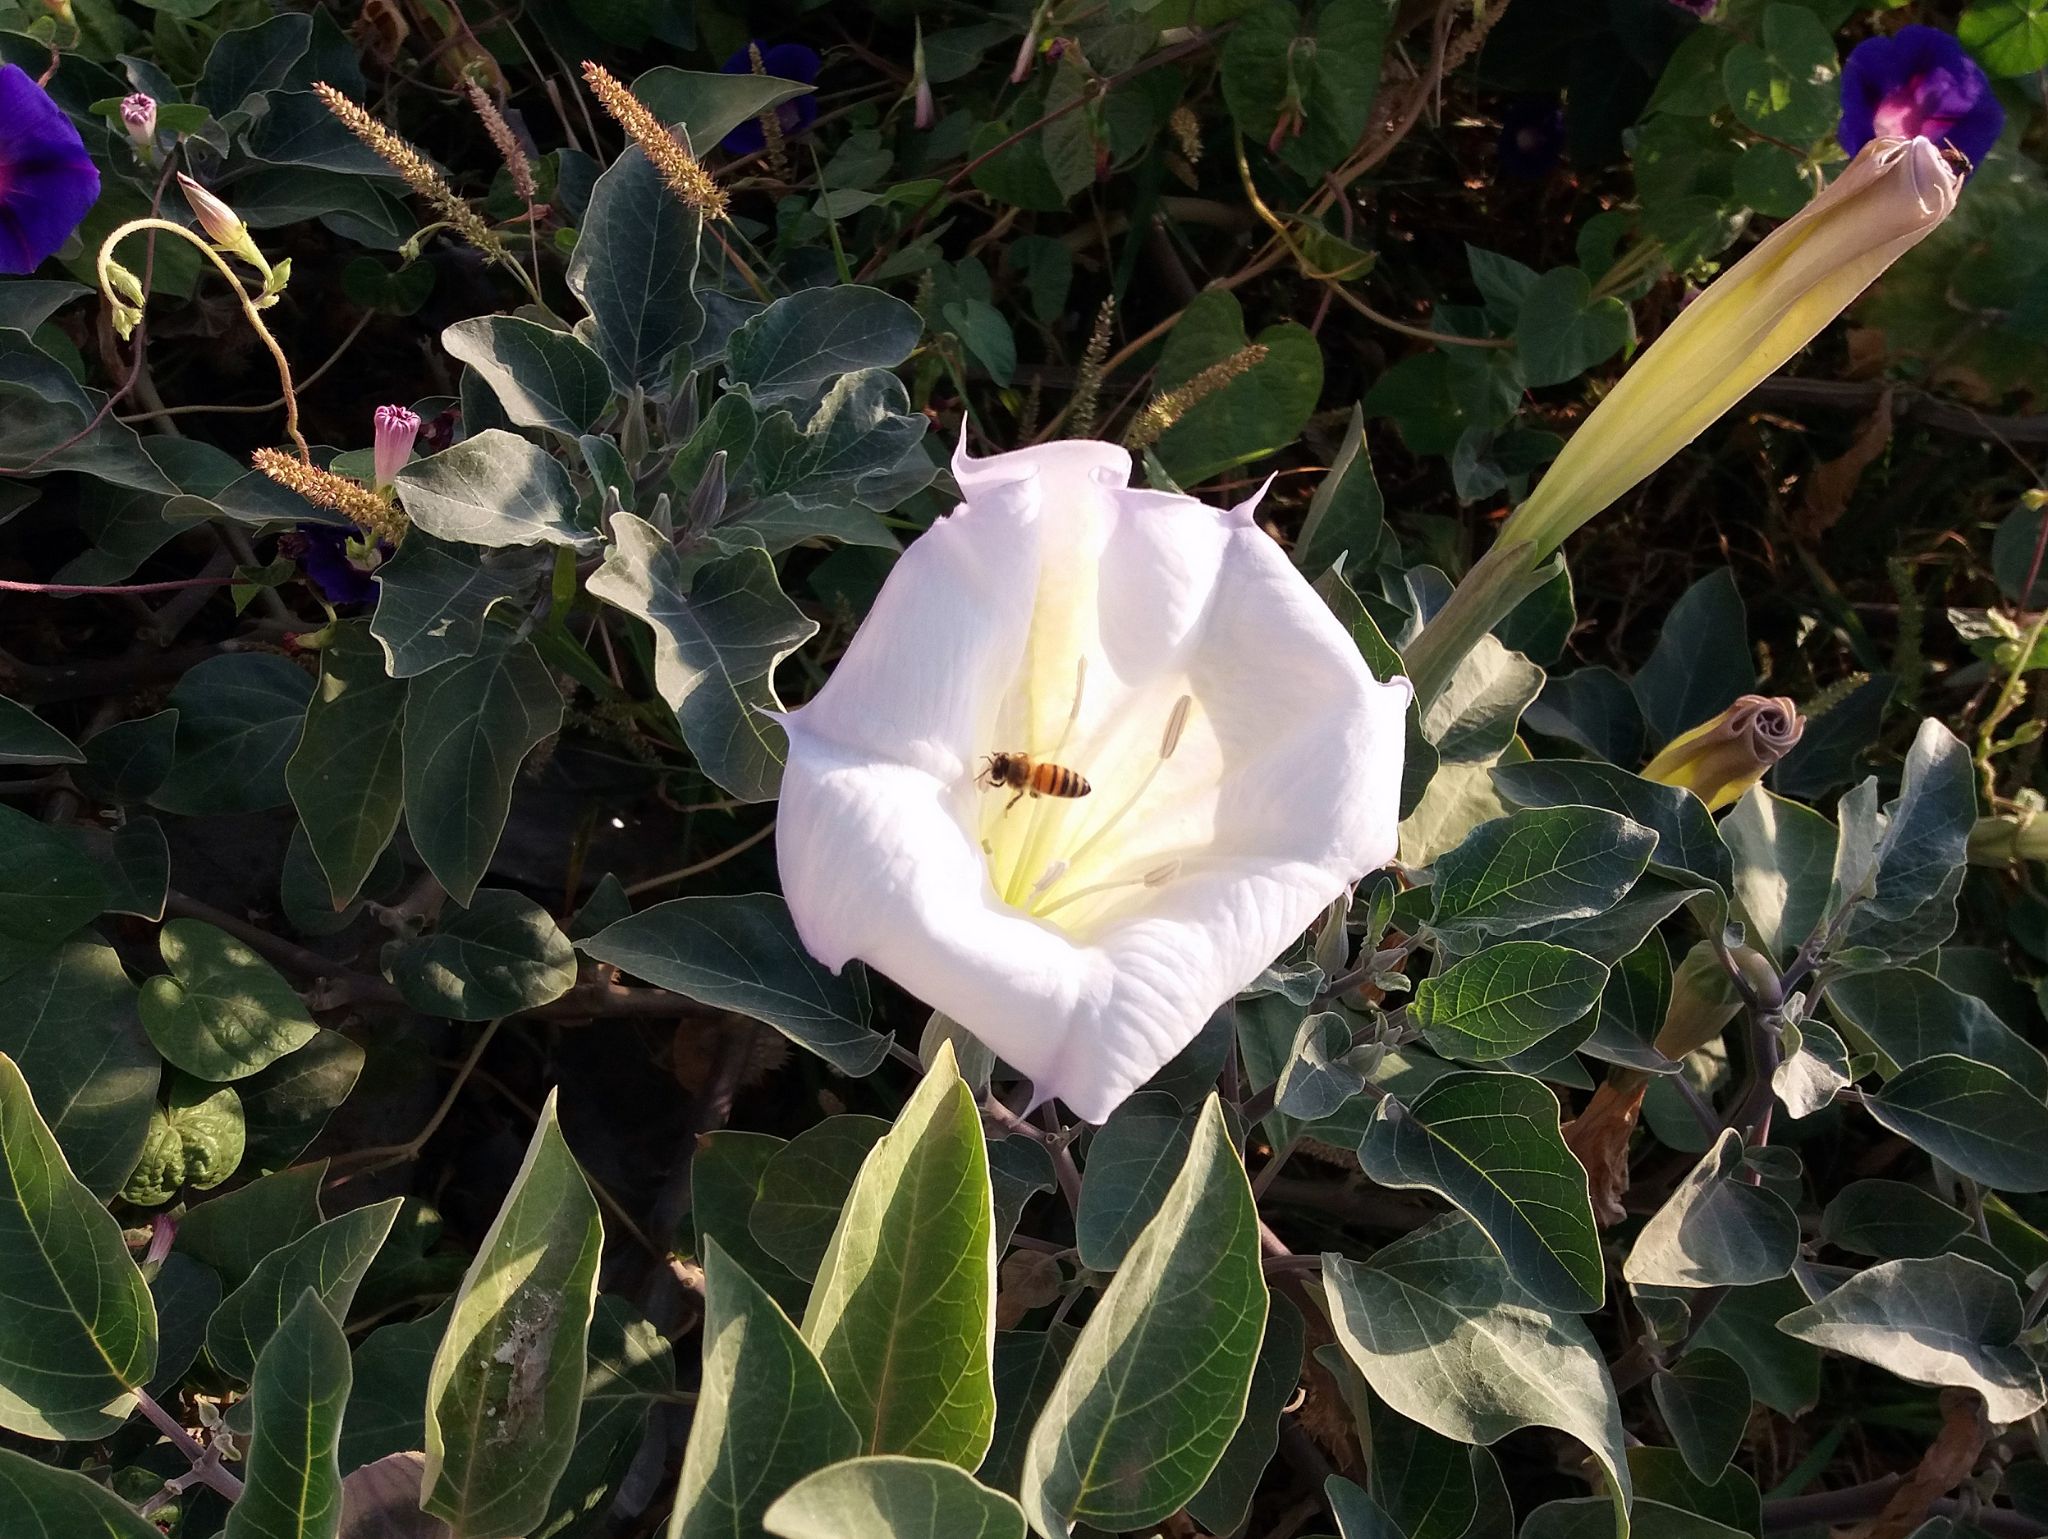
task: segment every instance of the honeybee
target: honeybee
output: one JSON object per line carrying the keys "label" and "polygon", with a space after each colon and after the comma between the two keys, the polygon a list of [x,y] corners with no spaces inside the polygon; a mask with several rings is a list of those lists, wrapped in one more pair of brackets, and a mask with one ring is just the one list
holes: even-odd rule
{"label": "honeybee", "polygon": [[1022,752],[999,752],[987,756],[976,782],[988,788],[1014,789],[1016,793],[1005,807],[1006,812],[1027,795],[1072,799],[1088,796],[1093,788],[1079,772],[1060,765],[1035,759]]}

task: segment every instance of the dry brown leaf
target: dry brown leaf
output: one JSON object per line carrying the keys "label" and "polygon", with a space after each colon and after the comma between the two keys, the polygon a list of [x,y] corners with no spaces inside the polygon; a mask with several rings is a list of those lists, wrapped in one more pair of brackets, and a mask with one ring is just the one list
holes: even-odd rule
{"label": "dry brown leaf", "polygon": [[1943,1426],[1911,1475],[1892,1494],[1881,1513],[1867,1525],[1849,1531],[1852,1539],[1904,1539],[1928,1517],[1932,1504],[1960,1485],[1975,1469],[1990,1434],[1981,1397],[1974,1390],[1951,1388],[1942,1390],[1938,1401],[1943,1415]]}
{"label": "dry brown leaf", "polygon": [[1601,1226],[1611,1226],[1627,1216],[1621,1200],[1629,1186],[1628,1145],[1638,1119],[1648,1084],[1647,1077],[1631,1076],[1621,1089],[1611,1077],[1598,1088],[1582,1113],[1561,1130],[1567,1146],[1588,1172],[1592,1210]]}
{"label": "dry brown leaf", "polygon": [[1892,438],[1892,391],[1886,386],[1859,427],[1852,442],[1842,455],[1819,464],[1806,479],[1804,498],[1794,522],[1798,536],[1811,541],[1827,531],[1842,517],[1864,471],[1886,451]]}

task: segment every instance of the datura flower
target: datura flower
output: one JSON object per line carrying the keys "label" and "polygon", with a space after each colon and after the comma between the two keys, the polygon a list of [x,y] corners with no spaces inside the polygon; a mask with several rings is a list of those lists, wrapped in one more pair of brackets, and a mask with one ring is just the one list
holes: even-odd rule
{"label": "datura flower", "polygon": [[1643,769],[1643,779],[1692,791],[1713,812],[1734,804],[1801,740],[1807,722],[1790,698],[1743,695],[1723,712],[1673,738]]}
{"label": "datura flower", "polygon": [[1204,1024],[1356,880],[1394,856],[1407,684],[1375,682],[1349,635],[1243,506],[1222,513],[1185,496],[1130,488],[1130,455],[1112,444],[1075,440],[953,464],[964,502],[907,549],[823,690],[782,722],[790,738],[776,833],[782,882],[801,940],[829,968],[860,958],[965,1027],[1032,1081],[1035,1095],[1097,1123],[1194,1038]]}

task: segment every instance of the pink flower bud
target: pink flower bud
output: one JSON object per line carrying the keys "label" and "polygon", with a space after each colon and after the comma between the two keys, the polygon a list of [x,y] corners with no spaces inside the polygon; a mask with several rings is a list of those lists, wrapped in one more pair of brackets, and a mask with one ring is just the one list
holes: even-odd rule
{"label": "pink flower bud", "polygon": [[150,95],[138,92],[125,97],[120,104],[121,120],[134,145],[144,149],[153,149],[157,125],[157,103]]}
{"label": "pink flower bud", "polygon": [[181,189],[199,224],[209,239],[219,248],[241,256],[259,266],[262,261],[246,226],[232,208],[189,176],[180,173],[178,179]]}
{"label": "pink flower bud", "polygon": [[1642,778],[1693,791],[1713,812],[1736,802],[1799,742],[1807,723],[1791,699],[1744,695],[1722,713],[1674,738],[1644,767]]}
{"label": "pink flower bud", "polygon": [[399,405],[384,405],[375,411],[373,482],[377,490],[391,487],[397,474],[410,459],[421,419],[412,411]]}
{"label": "pink flower bud", "polygon": [[916,86],[914,101],[914,127],[919,130],[929,130],[936,120],[935,100],[929,80],[920,76]]}

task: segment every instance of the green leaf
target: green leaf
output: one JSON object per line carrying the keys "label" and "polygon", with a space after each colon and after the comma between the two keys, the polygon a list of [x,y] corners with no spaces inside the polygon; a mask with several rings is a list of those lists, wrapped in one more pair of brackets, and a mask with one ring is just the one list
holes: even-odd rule
{"label": "green leaf", "polygon": [[245,1078],[313,1039],[318,1029],[299,996],[272,966],[247,945],[215,927],[197,920],[177,919],[164,924],[157,939],[169,975],[156,975],[143,982],[139,1003],[142,1022],[156,1048],[169,1062],[200,1078],[220,1083]]}
{"label": "green leaf", "polygon": [[1559,267],[1543,274],[1530,288],[1523,301],[1514,335],[1526,382],[1531,388],[1568,383],[1623,350],[1634,338],[1633,320],[1627,306],[1615,296],[1593,297],[1591,279],[1577,267]]}
{"label": "green leaf", "polygon": [[1657,845],[1651,856],[1651,867],[1676,879],[1706,882],[1725,895],[1734,881],[1732,858],[1703,802],[1689,791],[1648,781],[1616,767],[1591,761],[1538,760],[1496,767],[1491,773],[1495,788],[1508,805],[1523,808],[1578,804],[1619,812],[1659,834]]}
{"label": "green leaf", "polygon": [[1342,561],[1348,570],[1370,566],[1385,535],[1384,500],[1375,476],[1365,436],[1363,407],[1354,406],[1345,436],[1330,467],[1316,488],[1293,552],[1297,568],[1314,577]]}
{"label": "green leaf", "polygon": [[[1367,130],[1375,98],[1383,50],[1396,7],[1381,0],[1320,0],[1311,13],[1270,2],[1247,8],[1223,46],[1222,87],[1233,117],[1247,138],[1260,142],[1276,141],[1279,156],[1297,174],[1314,182],[1346,157]],[[1283,121],[1282,107],[1291,102],[1296,112]]]}
{"label": "green leaf", "polygon": [[686,741],[705,773],[731,795],[748,802],[774,798],[787,748],[783,730],[762,713],[782,709],[772,681],[777,664],[819,629],[784,595],[766,551],[749,549],[694,567],[654,525],[621,511],[611,519],[615,542],[586,586],[591,594],[647,621],[654,630],[657,688],[676,713]]}
{"label": "green leaf", "polygon": [[1132,1096],[1119,1106],[1090,1138],[1075,1225],[1076,1243],[1082,1264],[1093,1271],[1112,1272],[1122,1267],[1131,1248],[1162,1207],[1184,1164],[1197,1122],[1171,1098],[1147,1092]]}
{"label": "green leaf", "polygon": [[75,1471],[59,1468],[10,1449],[0,1448],[0,1502],[21,1539],[162,1539],[161,1531],[103,1486]]}
{"label": "green leaf", "polygon": [[1423,731],[1444,762],[1455,764],[1491,764],[1505,751],[1515,735],[1522,713],[1537,697],[1544,684],[1544,671],[1521,654],[1512,652],[1491,634],[1480,637],[1422,716]]}
{"label": "green leaf", "polygon": [[152,1113],[162,1065],[141,1026],[136,991],[113,948],[93,938],[80,938],[15,974],[6,984],[7,1009],[0,1012],[0,1051],[15,1060],[72,1172],[95,1197],[105,1200],[121,1188],[140,1154]]}
{"label": "green leaf", "polygon": [[596,541],[596,533],[576,523],[577,499],[566,470],[558,460],[522,436],[491,427],[431,456],[413,461],[397,474],[394,488],[413,525],[442,540],[490,547],[547,545],[583,547]]}
{"label": "green leaf", "polygon": [[2048,66],[2048,7],[2035,0],[1981,0],[1965,8],[1956,24],[1956,35],[1994,77],[2008,78],[2028,75]]}
{"label": "green leaf", "polygon": [[1633,1285],[1687,1288],[1751,1285],[1787,1275],[1799,1255],[1799,1219],[1776,1193],[1750,1183],[1742,1161],[1743,1139],[1739,1129],[1724,1129],[1713,1147],[1640,1231],[1623,1267],[1623,1277]]}
{"label": "green leaf", "polygon": [[1590,1204],[1586,1171],[1561,1139],[1557,1097],[1541,1083],[1523,1075],[1457,1070],[1435,1079],[1408,1104],[1391,1095],[1383,1098],[1358,1151],[1366,1176],[1386,1186],[1431,1189],[1463,1209],[1498,1247],[1520,1285],[1535,1302],[1550,1308],[1582,1312],[1600,1307],[1604,1286],[1598,1234]]}
{"label": "green leaf", "polygon": [[1283,1115],[1303,1121],[1317,1121],[1334,1115],[1366,1084],[1366,1075],[1352,1058],[1352,1032],[1345,1016],[1339,1011],[1321,1011],[1302,1019],[1276,1087],[1276,1110]]}
{"label": "green leaf", "polygon": [[761,1175],[758,1195],[748,1219],[749,1229],[759,1245],[801,1278],[814,1278],[828,1249],[843,1208],[864,1160],[890,1126],[885,1120],[871,1116],[843,1115],[829,1117],[804,1130],[775,1152]]}
{"label": "green leaf", "polygon": [[[1955,903],[1969,832],[1976,818],[1976,781],[1968,750],[1942,723],[1931,718],[1923,721],[1906,759],[1899,797],[1885,808],[1882,830],[1866,866],[1855,848],[1845,848],[1855,870],[1869,873],[1853,883],[1849,898],[1861,894],[1846,930],[1844,945],[1876,947],[1905,960],[1927,953],[1947,938],[1955,926]],[[1841,838],[1850,847],[1862,842],[1846,807],[1853,793],[1844,797]],[[1838,884],[1844,863],[1837,857]]]}
{"label": "green leaf", "polygon": [[1306,329],[1293,321],[1268,326],[1255,339],[1246,336],[1242,309],[1236,297],[1219,289],[1201,293],[1180,315],[1160,357],[1155,386],[1160,393],[1176,389],[1255,341],[1269,350],[1260,361],[1185,410],[1159,439],[1154,452],[1178,485],[1191,487],[1231,467],[1264,457],[1294,442],[1321,394],[1323,370],[1322,352]]}
{"label": "green leaf", "polygon": [[[1528,1515],[1518,1539],[1609,1539],[1615,1530],[1612,1505],[1603,1497],[1556,1499],[1542,1504]],[[1748,1539],[1744,1532],[1683,1509],[1644,1498],[1634,1504],[1631,1515],[1645,1533],[1659,1539]]]}
{"label": "green leaf", "polygon": [[1740,1447],[1753,1406],[1749,1380],[1741,1365],[1724,1353],[1708,1348],[1695,1348],[1673,1366],[1659,1369],[1651,1380],[1652,1395],[1690,1472],[1703,1481],[1718,1480]]}
{"label": "green leaf", "polygon": [[992,1196],[978,1110],[944,1047],[892,1128],[865,1158],[820,1266],[801,1328],[862,1437],[864,1451],[943,1459],[971,1470],[988,1450],[995,1412],[990,1360],[995,1284]]}
{"label": "green leaf", "polygon": [[1764,8],[1761,45],[1738,41],[1723,63],[1723,82],[1736,117],[1759,134],[1802,146],[1831,133],[1840,112],[1837,85],[1839,64],[1832,34],[1811,8],[1799,4],[1777,3]]}
{"label": "green leaf", "polygon": [[233,1086],[214,1086],[173,1070],[165,1107],[153,1117],[143,1156],[121,1194],[125,1200],[147,1207],[169,1201],[182,1186],[203,1190],[221,1184],[240,1166],[246,1143],[246,1127],[239,1098]]}
{"label": "green leaf", "polygon": [[392,946],[386,953],[385,971],[412,1007],[426,1014],[467,1021],[487,1020],[539,1007],[561,997],[576,983],[575,949],[545,909],[521,893],[494,889],[475,892],[469,906],[449,914],[432,934]]}
{"label": "green leaf", "polygon": [[659,904],[611,925],[580,944],[582,952],[653,984],[715,1008],[735,1011],[768,1024],[850,1076],[872,1073],[888,1054],[888,1039],[870,1028],[866,974],[857,968],[835,976],[814,961],[804,949],[782,900],[768,893],[738,896],[683,898]]}
{"label": "green leaf", "polygon": [[1401,1539],[1481,1539],[1493,1529],[1506,1533],[1503,1525],[1490,1525],[1481,1504],[1504,1495],[1494,1457],[1486,1450],[1445,1438],[1372,1399],[1361,1379],[1354,1389],[1343,1382],[1360,1378],[1338,1346],[1318,1348],[1318,1357],[1338,1378],[1348,1404],[1366,1410],[1371,1495],[1394,1521]]}
{"label": "green leaf", "polygon": [[291,1164],[320,1133],[332,1112],[341,1105],[355,1086],[364,1062],[364,1049],[339,1032],[321,1028],[312,1041],[237,1084],[247,1135],[246,1164],[268,1174]]}
{"label": "green leaf", "polygon": [[307,707],[303,734],[285,769],[286,783],[314,854],[328,880],[335,910],[351,903],[396,831],[404,799],[400,738],[406,685],[386,674],[382,652],[362,624],[336,625],[321,655],[321,679]]}
{"label": "green leaf", "polygon": [[1324,1257],[1323,1286],[1337,1340],[1377,1394],[1399,1413],[1448,1438],[1485,1445],[1528,1425],[1552,1426],[1578,1439],[1607,1467],[1617,1518],[1625,1511],[1630,1495],[1619,1408],[1611,1381],[1588,1330],[1576,1316],[1546,1309],[1520,1287],[1510,1267],[1474,1223],[1452,1214],[1377,1250],[1369,1262],[1355,1263],[1335,1253]]}
{"label": "green leaf", "polygon": [[669,1525],[669,1539],[755,1539],[764,1512],[776,1497],[805,1475],[861,1453],[862,1437],[839,1403],[820,1363],[771,1297],[712,1240],[704,1245],[705,1304],[702,1377]]}
{"label": "green leaf", "polygon": [[574,437],[589,429],[605,409],[613,392],[604,361],[577,337],[518,316],[490,315],[459,321],[441,332],[442,346],[456,359],[474,369],[495,393],[508,418],[517,426],[546,429]]}
{"label": "green leaf", "polygon": [[515,778],[528,753],[560,727],[562,704],[552,673],[532,645],[506,626],[496,626],[476,657],[445,663],[416,678],[409,687],[403,732],[403,758],[408,831],[422,860],[458,903],[469,903],[489,865],[508,815]]}
{"label": "green leaf", "polygon": [[270,653],[237,653],[208,658],[184,673],[167,702],[177,711],[173,760],[168,774],[149,799],[165,811],[186,814],[261,811],[286,803],[289,794],[283,771],[299,738],[313,684],[306,673],[287,659]]}
{"label": "green leaf", "polygon": [[779,1539],[973,1539],[1025,1539],[1024,1515],[1014,1500],[980,1484],[963,1470],[940,1460],[881,1455],[842,1462],[807,1476],[780,1497],[764,1515],[765,1530]]}
{"label": "green leaf", "polygon": [[1854,974],[1833,980],[1825,990],[1826,1003],[1839,1021],[1895,1065],[1905,1067],[1940,1054],[1952,1054],[1996,1066],[2037,1095],[2048,1095],[2048,1058],[2002,1022],[1983,1001],[1954,989],[1930,972],[1909,968],[1888,968],[1882,971]]}
{"label": "green leaf", "polygon": [[692,144],[712,147],[742,124],[814,90],[809,84],[763,74],[696,71],[659,65],[638,75],[631,89],[666,125],[684,127]]}
{"label": "green leaf", "polygon": [[0,978],[53,951],[73,932],[100,914],[108,899],[106,882],[75,831],[52,827],[11,807],[0,806]]}
{"label": "green leaf", "polygon": [[1408,1539],[1371,1494],[1341,1476],[1331,1475],[1325,1480],[1325,1498],[1335,1518],[1341,1539]]}
{"label": "green leaf", "polygon": [[1820,1351],[1775,1332],[1775,1321],[1786,1312],[1808,1302],[1797,1280],[1787,1278],[1751,1287],[1731,1289],[1695,1333],[1690,1352],[1712,1349],[1724,1353],[1744,1369],[1758,1401],[1785,1416],[1796,1418],[1817,1404],[1820,1381]]}
{"label": "green leaf", "polygon": [[572,1456],[555,1488],[548,1517],[533,1530],[535,1539],[588,1530],[630,1464],[655,1404],[675,1398],[674,1348],[639,1312],[618,1295],[599,1295],[593,1314],[589,1339],[589,1362],[583,1379],[581,1409]]}
{"label": "green leaf", "polygon": [[922,333],[922,321],[915,308],[875,288],[844,284],[801,289],[779,298],[749,318],[731,336],[726,351],[731,382],[744,387],[757,404],[813,395],[835,377],[870,368],[892,368],[910,355]]}
{"label": "green leaf", "polygon": [[[1657,745],[1708,721],[1754,687],[1757,671],[1748,644],[1746,609],[1731,571],[1723,566],[1694,582],[1670,608],[1653,650],[1631,684]],[[1830,92],[1830,127],[1835,106]],[[1791,7],[1774,4],[1773,11]]]}
{"label": "green leaf", "polygon": [[456,1296],[451,1324],[436,1355],[428,1384],[422,1507],[448,1520],[467,1539],[519,1539],[546,1516],[551,1494],[570,1457],[579,1413],[603,1230],[596,1202],[560,1132],[551,1091],[519,1171]]}
{"label": "green leaf", "polygon": [[510,547],[494,550],[439,540],[420,530],[412,530],[393,557],[377,570],[379,597],[369,628],[384,652],[388,672],[395,678],[412,678],[442,664],[475,655],[482,646],[487,616],[496,603],[531,593],[550,566],[551,556],[546,547]]}
{"label": "green leaf", "polygon": [[71,1173],[15,1061],[0,1054],[0,1336],[9,1346],[0,1359],[0,1428],[39,1439],[96,1440],[118,1429],[134,1406],[130,1391],[151,1379],[157,1352],[157,1320],[147,1287],[128,1251],[118,1222]]}
{"label": "green leaf", "polygon": [[231,1288],[247,1280],[264,1256],[311,1233],[322,1221],[318,1192],[327,1172],[324,1161],[261,1178],[232,1192],[193,1205],[178,1226],[174,1245],[220,1273]]}
{"label": "green leaf", "polygon": [[1030,1436],[1020,1493],[1032,1526],[1046,1539],[1060,1539],[1076,1521],[1115,1531],[1157,1522],[1190,1500],[1209,1478],[1242,1421],[1268,1308],[1253,1200],[1219,1103],[1212,1095],[1205,1105],[1180,1176],[1091,1313]]}
{"label": "green leaf", "polygon": [[403,1200],[394,1198],[328,1220],[285,1245],[262,1256],[246,1279],[223,1299],[207,1326],[206,1353],[223,1372],[245,1381],[251,1376],[261,1353],[305,1290],[312,1288],[331,1317],[345,1319],[357,1287],[396,1218]]}
{"label": "green leaf", "polygon": [[1278,1445],[1281,1418],[1300,1385],[1303,1360],[1304,1327],[1301,1312],[1285,1298],[1273,1298],[1254,1371],[1244,1419],[1205,1485],[1188,1503],[1189,1515],[1211,1534],[1232,1534],[1244,1527],[1257,1489]]}
{"label": "green leaf", "polygon": [[250,1397],[254,1420],[245,1458],[245,1490],[229,1511],[223,1539],[336,1539],[343,1515],[342,1474],[336,1449],[353,1378],[347,1341],[317,1293],[307,1288],[265,1346],[255,1368]]}
{"label": "green leaf", "polygon": [[41,721],[27,708],[5,697],[0,697],[0,764],[39,766],[84,764],[87,757],[70,739]]}
{"label": "green leaf", "polygon": [[1785,962],[1820,922],[1826,905],[1834,846],[1834,830],[1825,818],[1809,808],[1758,787],[1748,792],[1718,825],[1734,861],[1732,896],[1744,920],[1749,943]]}
{"label": "green leaf", "polygon": [[1435,862],[1433,928],[1457,945],[1469,949],[1480,939],[1554,921],[1582,919],[1606,913],[1640,877],[1659,839],[1655,832],[1623,816],[1600,809],[1576,806],[1526,810],[1482,824],[1457,847]]}
{"label": "green leaf", "polygon": [[1030,1433],[1055,1386],[1078,1332],[1061,1321],[1044,1331],[998,1331],[994,1346],[994,1375],[998,1404],[997,1421],[990,1449],[977,1474],[984,1483],[1001,1490],[1014,1491],[1020,1486]]}
{"label": "green leaf", "polygon": [[1971,1389],[1982,1395],[1992,1422],[2020,1422],[2048,1401],[2040,1367],[2016,1341],[2022,1326],[2020,1299],[2011,1279],[1987,1266],[1957,1255],[1888,1261],[1851,1276],[1821,1300],[1780,1319],[1778,1329],[1800,1340],[1868,1362],[1913,1383]]}
{"label": "green leaf", "polygon": [[170,854],[167,838],[155,817],[133,815],[112,830],[82,829],[88,855],[100,868],[106,889],[104,900],[106,911],[158,922],[163,918],[169,888]]}
{"label": "green leaf", "polygon": [[353,1470],[391,1454],[418,1448],[424,1440],[424,1403],[433,1359],[453,1312],[452,1297],[431,1312],[415,1320],[376,1328],[356,1348],[353,1357],[353,1387],[342,1428],[339,1451],[343,1468]]}
{"label": "green leaf", "polygon": [[1865,1109],[1880,1125],[1905,1138],[1965,1176],[2001,1191],[2032,1192],[2048,1190],[2048,1105],[1997,1067],[1953,1055],[1938,1055],[1909,1066],[1864,1100]]}
{"label": "green leaf", "polygon": [[1582,953],[1541,942],[1507,940],[1461,960],[1417,984],[1408,1017],[1432,1049],[1445,1056],[1478,1062],[1510,1057],[1586,1015],[1599,1001],[1608,976],[1607,968]]}
{"label": "green leaf", "polygon": [[96,799],[122,804],[149,800],[167,776],[172,765],[178,711],[166,709],[144,717],[114,723],[89,737],[84,746],[86,764],[73,773],[79,788]]}
{"label": "green leaf", "polygon": [[1969,1216],[1923,1188],[1899,1181],[1868,1179],[1850,1182],[1834,1195],[1821,1216],[1820,1240],[1856,1254],[1882,1259],[1939,1255],[1947,1251],[1973,1227]]}
{"label": "green leaf", "polygon": [[677,357],[703,328],[704,310],[694,291],[701,229],[700,215],[682,204],[638,147],[630,144],[595,183],[567,269],[567,282],[590,314],[588,338],[621,394],[637,390],[661,400],[668,395]]}

